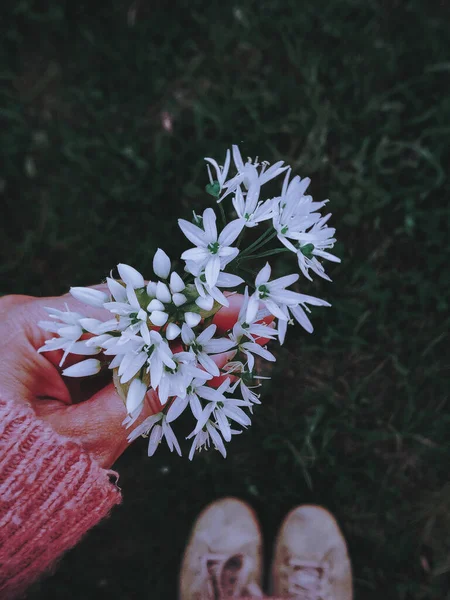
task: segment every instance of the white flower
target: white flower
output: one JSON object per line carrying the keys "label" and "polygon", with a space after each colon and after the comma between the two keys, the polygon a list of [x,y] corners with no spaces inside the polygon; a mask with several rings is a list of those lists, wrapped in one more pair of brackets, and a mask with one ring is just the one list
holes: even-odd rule
{"label": "white flower", "polygon": [[[264,347],[253,341],[246,341],[245,331],[239,323],[236,323],[233,328],[230,338],[237,347],[239,351],[243,352],[247,358],[249,371],[253,370],[255,361],[254,354],[271,362],[277,361],[274,355]],[[254,339],[251,335],[249,339],[253,340]]]}
{"label": "white flower", "polygon": [[290,312],[295,319],[307,332],[312,333],[313,331],[313,326],[305,311],[311,312],[310,311],[306,304],[330,307],[331,305],[324,300],[314,297],[302,294],[299,294],[302,298],[298,305],[294,306],[286,306],[282,308],[285,314],[285,320],[279,320],[278,325],[279,338],[280,344],[284,343],[288,322],[291,324],[290,317]]}
{"label": "white flower", "polygon": [[283,167],[283,161],[279,161],[273,165],[269,167],[269,163],[265,161],[261,163],[261,170],[259,173],[257,169],[260,165],[257,157],[253,162],[249,157],[244,165],[239,149],[237,145],[233,145],[232,148],[234,162],[238,172],[236,176],[224,184],[225,192],[220,200],[221,200],[230,193],[234,192],[242,182],[247,190],[256,178],[261,186],[276,177],[289,167]]}
{"label": "white flower", "polygon": [[253,391],[256,387],[257,388],[261,387],[261,383],[255,384],[251,386],[247,385],[246,381],[252,382],[257,379],[271,379],[268,377],[264,377],[252,374],[251,372],[245,371],[244,365],[242,365],[242,369],[238,379],[230,388],[230,392],[235,392],[238,386],[239,387],[244,401],[250,404],[249,410],[253,414],[253,404],[261,404],[260,395]]}
{"label": "white flower", "polygon": [[287,320],[286,314],[283,310],[283,306],[294,306],[300,303],[303,295],[284,289],[298,280],[299,276],[298,274],[289,275],[270,281],[271,268],[268,262],[261,270],[256,277],[255,285],[256,289],[253,295],[249,299],[246,316],[246,322],[251,324],[257,313],[260,300],[273,315],[282,320]]}
{"label": "white flower", "polygon": [[220,272],[215,285],[211,286],[207,283],[204,269],[196,263],[188,260],[186,263],[186,270],[194,276],[194,281],[199,297],[196,301],[197,305],[204,310],[211,310],[215,300],[224,306],[229,306],[229,302],[219,288],[235,288],[245,281],[242,278],[236,275],[223,272]]}
{"label": "white flower", "polygon": [[279,199],[275,198],[263,202],[259,201],[260,185],[259,179],[256,177],[250,184],[249,188],[244,201],[244,196],[239,185],[232,202],[238,217],[243,219],[246,227],[256,227],[260,222],[273,218],[277,209]]}
{"label": "white flower", "polygon": [[[109,348],[105,350],[105,354],[121,354],[124,352],[120,361],[117,361],[118,373],[121,383],[126,383],[132,379],[147,362],[148,358],[148,354],[146,350],[144,338],[136,335],[125,338],[128,342],[123,344],[117,343],[114,348]],[[114,368],[110,366],[117,363],[111,363],[109,368]]]}
{"label": "white flower", "polygon": [[204,159],[213,166],[216,172],[216,177],[215,179],[212,177],[210,165],[207,165],[207,169],[210,183],[207,189],[209,193],[218,198],[226,180],[228,174],[230,163],[230,152],[231,151],[227,150],[224,166],[223,167],[219,166],[215,159],[209,158]]}
{"label": "white flower", "polygon": [[205,395],[209,402],[203,410],[198,420],[197,425],[193,432],[196,434],[200,432],[213,415],[220,431],[225,441],[231,441],[231,429],[228,418],[233,420],[245,427],[251,424],[251,420],[239,406],[251,406],[243,400],[234,399],[223,396],[229,389],[231,380],[227,379],[217,389],[209,388],[204,389],[209,391]]}
{"label": "white flower", "polygon": [[271,325],[266,325],[263,321],[263,319],[272,314],[267,309],[259,310],[253,316],[254,310],[252,313],[253,319],[251,322],[247,322],[248,303],[249,303],[248,289],[246,286],[244,294],[244,297],[236,323],[233,328],[233,335],[235,339],[239,339],[243,336],[245,336],[253,342],[260,338],[264,338],[273,339],[277,337],[278,333],[276,329]]}
{"label": "white flower", "polygon": [[[194,437],[189,456],[189,460],[192,460],[196,450],[200,450],[203,448],[209,448],[211,441],[214,446],[222,455],[225,459],[227,453],[222,439],[218,431],[218,426],[208,420],[203,429],[196,433],[194,431],[185,439],[190,439]],[[239,434],[242,432],[231,429],[231,435]]]}
{"label": "white flower", "polygon": [[199,431],[196,435],[194,431],[185,439],[190,439],[194,437],[193,443],[192,443],[189,455],[189,460],[192,460],[196,450],[200,451],[204,448],[209,448],[210,442],[210,432],[208,428],[213,429],[217,435],[218,439],[218,442],[215,447],[219,450],[224,458],[226,457],[226,452],[225,447],[222,440],[217,432],[213,426],[208,423],[203,430]]}
{"label": "white flower", "polygon": [[220,234],[218,235],[216,224],[216,216],[212,208],[207,208],[203,214],[203,229],[183,219],[179,219],[179,225],[185,235],[196,247],[185,251],[180,257],[187,261],[193,261],[203,268],[205,272],[206,281],[210,287],[215,286],[219,276],[220,271],[232,260],[238,255],[239,250],[230,246],[236,239],[244,226],[244,221],[241,219],[234,220],[227,224]]}
{"label": "white flower", "polygon": [[331,216],[330,213],[315,223],[309,231],[301,234],[297,239],[296,250],[299,266],[305,277],[312,281],[309,271],[310,270],[326,280],[331,281],[323,266],[317,257],[338,263],[342,261],[339,258],[325,250],[333,248],[336,241],[334,237],[335,232],[335,228],[327,227],[326,223]]}
{"label": "white flower", "polygon": [[[202,406],[199,397],[204,398],[210,388],[205,385],[207,378],[205,377],[195,377],[187,389],[185,397],[178,396],[174,398],[167,413],[167,418],[168,422],[174,421],[184,411],[189,403],[193,415],[197,421],[200,417],[202,412]],[[207,388],[205,392],[205,387]]]}
{"label": "white flower", "polygon": [[69,377],[81,377],[90,376],[96,374],[100,371],[101,365],[100,361],[93,359],[87,359],[71,366],[63,370],[62,375]]}
{"label": "white flower", "polygon": [[171,427],[168,423],[166,417],[162,412],[147,418],[137,427],[132,431],[128,437],[128,441],[131,442],[141,435],[149,436],[148,456],[152,456],[156,451],[163,437],[165,437],[166,441],[171,452],[175,449],[181,457],[181,450],[175,435]]}
{"label": "white flower", "polygon": [[171,369],[176,369],[177,365],[172,352],[166,340],[156,331],[150,331],[149,354],[148,364],[149,364],[150,381],[152,388],[156,390],[160,384],[164,374],[164,367]]}
{"label": "white flower", "polygon": [[213,376],[198,368],[195,357],[192,353],[186,352],[180,352],[172,355],[174,367],[166,367],[161,377],[158,387],[158,394],[161,404],[165,405],[169,397],[176,396],[183,397],[187,394],[187,390],[194,378],[198,377],[200,378],[211,379]]}
{"label": "white flower", "polygon": [[[245,401],[251,404],[261,404],[260,395],[253,391],[253,389],[246,385],[243,378],[241,377],[238,382],[240,387],[241,393],[244,400]],[[260,387],[262,384],[258,384],[252,387]]]}
{"label": "white flower", "polygon": [[108,332],[117,331],[119,328],[119,323],[116,318],[105,321],[101,321],[97,319],[91,318],[80,318],[79,323],[84,330],[90,333],[97,335],[102,335]]}
{"label": "white flower", "polygon": [[71,295],[78,300],[84,303],[94,307],[103,307],[103,304],[109,300],[109,298],[107,294],[99,290],[93,288],[79,287],[71,287],[70,290]]}
{"label": "white flower", "polygon": [[39,321],[38,326],[49,332],[57,334],[59,336],[45,341],[43,346],[38,349],[38,352],[44,352],[58,350],[64,350],[59,366],[62,366],[67,356],[70,352],[78,355],[93,355],[97,354],[102,350],[98,347],[87,346],[87,340],[80,341],[80,339],[84,332],[80,322],[83,318],[81,314],[69,310],[66,304],[66,312],[51,308],[46,308],[50,317],[60,321]]}
{"label": "white flower", "polygon": [[198,361],[205,369],[209,373],[214,376],[220,376],[220,371],[216,364],[209,355],[225,352],[234,347],[234,342],[226,338],[216,339],[212,339],[217,329],[216,325],[210,325],[196,337],[194,331],[188,326],[185,323],[182,327],[181,335],[183,343],[194,353]]}
{"label": "white flower", "polygon": [[300,179],[300,176],[295,176],[289,184],[290,169],[286,175],[283,186],[282,194],[278,199],[279,209],[275,213],[273,219],[273,225],[277,232],[279,240],[289,249],[296,251],[295,247],[290,243],[288,238],[298,240],[299,236],[320,219],[320,215],[317,211],[327,203],[327,200],[318,203],[314,202],[311,196],[305,196],[304,194],[310,182],[309,178]]}
{"label": "white flower", "polygon": [[[126,289],[124,287],[125,297],[120,289],[115,288],[115,292],[122,300],[114,302],[105,302],[104,307],[112,313],[119,316],[119,328],[124,330],[128,329],[133,333],[140,332],[142,336],[148,335],[148,327],[147,323],[148,317],[147,312],[141,307],[133,286],[127,284]],[[116,286],[111,286],[111,279],[108,283],[111,288]]]}

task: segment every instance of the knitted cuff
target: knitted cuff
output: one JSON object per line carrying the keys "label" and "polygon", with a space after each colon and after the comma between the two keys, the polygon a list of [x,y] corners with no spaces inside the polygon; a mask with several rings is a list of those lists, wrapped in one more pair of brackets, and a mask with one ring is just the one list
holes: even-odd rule
{"label": "knitted cuff", "polygon": [[119,490],[110,481],[110,476],[118,476],[115,472],[102,469],[78,444],[59,435],[46,423],[38,419],[30,408],[0,399],[0,599],[16,598],[47,569],[64,552],[76,544],[86,532],[108,514],[112,507],[121,501]]}

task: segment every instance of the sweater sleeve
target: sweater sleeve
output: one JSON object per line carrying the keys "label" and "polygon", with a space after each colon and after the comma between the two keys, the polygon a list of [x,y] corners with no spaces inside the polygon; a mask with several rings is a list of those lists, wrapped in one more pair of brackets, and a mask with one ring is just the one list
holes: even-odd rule
{"label": "sweater sleeve", "polygon": [[67,550],[76,544],[86,532],[108,514],[112,507],[122,501],[119,490],[110,480],[111,476],[118,476],[115,472],[103,469],[75,442],[59,435],[47,424],[37,418],[31,408],[0,399],[0,597],[4,600],[18,597]]}

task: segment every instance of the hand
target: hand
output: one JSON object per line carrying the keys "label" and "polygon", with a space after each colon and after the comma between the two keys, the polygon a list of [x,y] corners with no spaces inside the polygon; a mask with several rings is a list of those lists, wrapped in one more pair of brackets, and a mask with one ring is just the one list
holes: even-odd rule
{"label": "hand", "polygon": [[[103,320],[109,319],[111,315],[105,310],[88,307],[68,294],[60,297],[35,298],[27,296],[13,295],[0,298],[0,394],[17,402],[29,405],[38,417],[50,424],[57,433],[75,440],[104,468],[110,468],[128,446],[127,436],[131,433],[122,424],[126,414],[126,409],[111,380],[110,371],[91,378],[74,379],[62,376],[59,364],[63,351],[39,353],[37,351],[51,335],[40,328],[38,322],[46,319],[45,306],[64,310],[66,305],[71,310]],[[233,325],[236,320],[243,298],[237,295],[230,298],[230,307],[222,309],[214,318],[219,331],[225,331]],[[152,391],[147,394],[143,411],[135,426],[145,418],[159,411],[161,407],[157,394]],[[85,359],[84,356],[69,355],[65,363],[65,367]],[[230,353],[215,358],[220,367],[230,359]],[[100,289],[104,286],[93,286]]]}

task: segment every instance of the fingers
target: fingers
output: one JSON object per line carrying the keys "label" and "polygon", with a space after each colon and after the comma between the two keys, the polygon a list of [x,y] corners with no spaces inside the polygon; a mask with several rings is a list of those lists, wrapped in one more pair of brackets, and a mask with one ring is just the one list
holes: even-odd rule
{"label": "fingers", "polygon": [[90,399],[78,404],[66,406],[57,401],[43,401],[35,405],[35,410],[38,417],[48,422],[56,432],[81,444],[85,450],[104,468],[110,468],[129,445],[127,438],[131,431],[147,417],[161,410],[161,405],[155,392],[151,392],[147,395],[142,413],[134,425],[128,429],[122,424],[127,414],[124,403],[111,383],[93,395]]}

